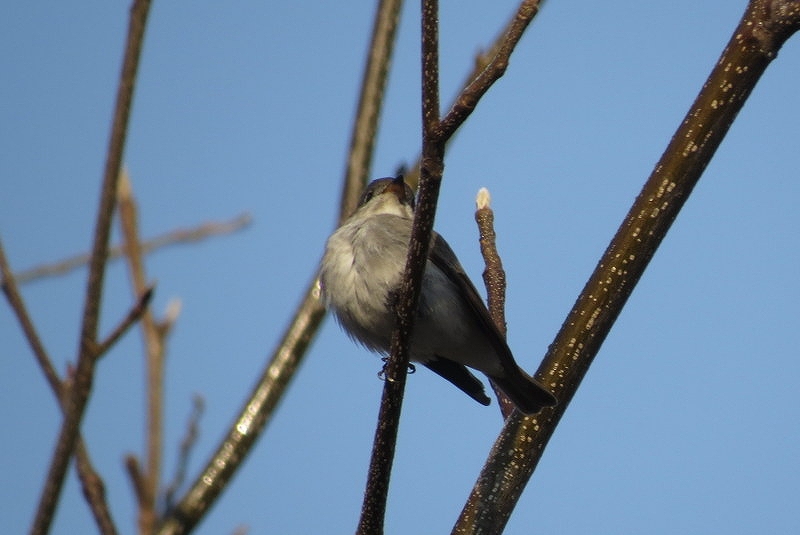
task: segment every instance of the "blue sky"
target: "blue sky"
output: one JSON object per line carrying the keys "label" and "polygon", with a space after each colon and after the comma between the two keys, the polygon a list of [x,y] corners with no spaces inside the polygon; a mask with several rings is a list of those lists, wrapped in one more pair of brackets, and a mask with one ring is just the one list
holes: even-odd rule
{"label": "blue sky", "polygon": [[[508,526],[506,533],[797,533],[800,430],[798,336],[798,182],[800,125],[795,108],[800,46],[790,40],[760,82],[644,275],[565,415]],[[189,472],[196,474],[239,409],[309,282],[336,217],[341,179],[373,8],[369,1],[313,5],[289,3],[153,4],[125,156],[139,203],[143,236],[250,212],[253,226],[235,235],[157,252],[148,258],[148,277],[158,283],[153,308],[160,317],[169,299],[180,298],[184,307],[168,348],[165,463],[171,475],[194,392],[204,395],[207,408]],[[492,191],[499,247],[507,271],[509,342],[523,368],[535,369],[595,264],[717,59],[744,9],[745,1],[603,3],[550,0],[522,40],[505,76],[489,93],[449,148],[436,225],[478,283],[482,269],[473,217],[475,192],[483,185]],[[89,249],[129,6],[127,2],[91,2],[78,5],[16,3],[0,21],[0,176],[0,236],[15,270],[53,261]],[[244,524],[254,533],[352,533],[357,523],[382,384],[376,377],[381,362],[354,344],[328,318],[269,427],[241,471],[197,533],[229,533]],[[448,533],[502,424],[496,406],[485,409],[424,369],[409,378],[388,508],[386,533]],[[10,534],[29,527],[60,420],[58,409],[7,306],[0,308],[0,414],[6,430],[0,448],[6,467],[0,491],[0,518]],[[138,333],[131,333],[101,363],[83,429],[91,454],[107,485],[112,509],[122,533],[135,532],[134,502],[121,457],[143,451],[142,350]],[[418,3],[404,9],[372,176],[388,176],[419,152]],[[480,48],[486,47],[513,9],[514,1],[448,3],[441,8],[442,102],[449,102]],[[22,293],[59,371],[75,356],[86,272],[26,284]],[[52,533],[91,533],[95,529],[71,471]],[[108,272],[101,330],[109,330],[131,303],[125,266],[113,263]]]}

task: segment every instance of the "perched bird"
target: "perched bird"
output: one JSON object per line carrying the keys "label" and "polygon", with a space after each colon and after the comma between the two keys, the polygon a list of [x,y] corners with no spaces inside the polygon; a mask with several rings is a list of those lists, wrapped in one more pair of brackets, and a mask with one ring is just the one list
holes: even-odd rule
{"label": "perched bird", "polygon": [[[483,372],[506,394],[520,411],[527,414],[537,413],[542,407],[556,405],[556,398],[518,367],[508,346],[491,319],[483,302],[452,250],[442,237],[434,232],[425,269],[410,346],[410,360],[422,364],[452,383],[481,404],[490,405],[482,383],[466,367]],[[324,298],[340,324],[350,336],[371,350],[388,355],[395,320],[392,305],[401,284],[411,233],[415,201],[413,192],[400,176],[375,180],[368,185],[354,214],[329,237],[321,265],[320,280]]]}

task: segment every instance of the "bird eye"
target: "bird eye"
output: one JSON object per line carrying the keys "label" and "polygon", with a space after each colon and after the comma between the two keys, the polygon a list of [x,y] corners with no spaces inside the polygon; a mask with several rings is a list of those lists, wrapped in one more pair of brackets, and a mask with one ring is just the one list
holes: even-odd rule
{"label": "bird eye", "polygon": [[363,193],[359,202],[359,206],[362,206],[366,204],[374,195],[374,188],[368,187]]}

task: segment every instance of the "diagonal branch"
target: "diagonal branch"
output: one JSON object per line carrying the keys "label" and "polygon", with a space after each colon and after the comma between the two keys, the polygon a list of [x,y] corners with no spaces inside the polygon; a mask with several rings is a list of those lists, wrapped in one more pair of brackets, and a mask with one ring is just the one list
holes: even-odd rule
{"label": "diagonal branch", "polygon": [[507,27],[492,58],[488,64],[469,84],[459,95],[451,109],[441,122],[439,135],[445,138],[449,138],[474,110],[478,102],[489,89],[505,72],[511,55],[528,26],[538,12],[541,0],[524,0],[520,5],[514,17]]}
{"label": "diagonal branch", "polygon": [[506,423],[453,530],[456,534],[501,533],[521,493],[535,468],[550,437],[623,306],[751,91],[786,39],[800,28],[800,1],[753,0],[750,4],[721,57],[594,271],[556,337],[539,369],[538,377],[548,383],[559,400],[559,406],[527,418],[514,414]]}
{"label": "diagonal branch", "polygon": [[[190,532],[214,503],[247,456],[268,422],[304,356],[325,315],[325,310],[321,300],[318,280],[316,273],[295,314],[263,373],[228,432],[188,491],[163,520],[157,533],[164,535]],[[374,20],[373,41],[369,49],[376,51],[369,55],[362,84],[362,94],[354,127],[345,179],[346,184],[342,199],[340,219],[346,216],[345,210],[353,209],[371,165],[374,131],[383,97],[382,88],[385,84],[401,2],[397,0],[380,1]]]}
{"label": "diagonal branch", "polygon": [[126,48],[120,78],[98,211],[85,300],[75,379],[66,404],[66,410],[31,530],[32,535],[48,533],[62,489],[68,464],[73,452],[86,405],[91,391],[96,360],[97,331],[111,223],[115,201],[116,189],[133,95],[133,91],[143,42],[144,31],[150,4],[150,0],[134,0],[131,12]]}
{"label": "diagonal branch", "polygon": [[[0,276],[3,291],[6,295],[10,305],[16,316],[36,358],[61,409],[65,412],[65,392],[68,392],[56,371],[48,354],[45,349],[29,315],[5,255],[4,250],[0,242]],[[103,480],[93,467],[86,447],[82,437],[78,435],[76,447],[76,468],[83,492],[98,527],[99,532],[104,535],[116,535],[117,531],[110,512],[105,496],[105,486]]]}
{"label": "diagonal branch", "polygon": [[135,304],[128,313],[112,331],[109,335],[97,345],[98,358],[103,355],[138,321],[149,310],[148,306],[154,292],[154,286],[147,286],[139,296]]}

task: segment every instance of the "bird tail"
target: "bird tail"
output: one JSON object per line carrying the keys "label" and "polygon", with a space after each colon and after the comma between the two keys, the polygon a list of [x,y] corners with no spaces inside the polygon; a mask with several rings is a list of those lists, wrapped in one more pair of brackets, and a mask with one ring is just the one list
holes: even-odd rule
{"label": "bird tail", "polygon": [[509,371],[501,377],[495,376],[489,376],[493,383],[497,385],[507,396],[522,413],[530,415],[538,413],[543,407],[553,406],[557,404],[556,398],[539,383],[520,369],[513,371]]}

